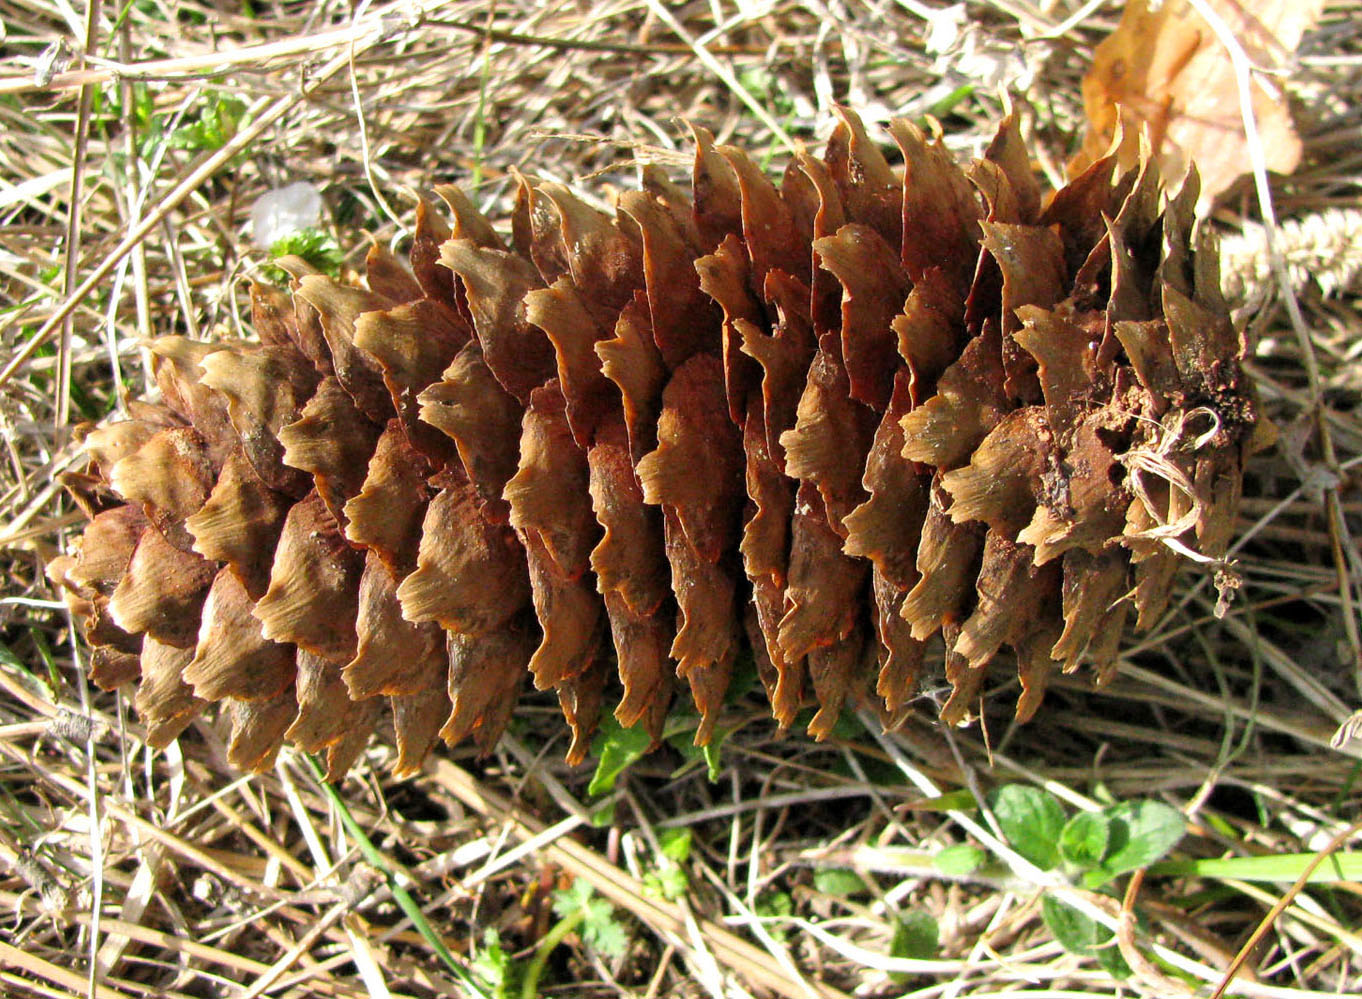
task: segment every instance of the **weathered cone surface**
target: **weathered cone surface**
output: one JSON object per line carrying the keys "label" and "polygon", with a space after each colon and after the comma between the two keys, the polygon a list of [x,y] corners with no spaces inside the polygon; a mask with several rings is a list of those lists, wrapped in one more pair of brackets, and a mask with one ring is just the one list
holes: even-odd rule
{"label": "weathered cone surface", "polygon": [[96,683],[138,682],[136,704],[156,744],[172,740],[208,703],[227,703],[236,765],[262,768],[286,739],[345,771],[389,708],[402,770],[416,767],[436,739],[494,745],[525,681],[557,691],[579,761],[618,674],[617,718],[659,735],[675,691],[688,687],[710,738],[737,658],[750,650],[781,724],[813,702],[812,735],[825,737],[843,707],[876,696],[886,725],[902,718],[927,658],[945,656],[951,723],[967,715],[995,658],[1018,670],[1021,717],[1036,711],[1049,675],[1085,664],[1109,678],[1127,618],[1146,628],[1165,609],[1171,576],[1187,553],[1213,563],[1226,553],[1256,414],[1239,365],[1244,350],[1218,291],[1215,254],[1193,233],[1194,177],[1168,198],[1150,167],[1122,176],[1108,158],[1045,199],[1010,119],[980,160],[961,170],[938,141],[904,120],[890,126],[904,163],[893,169],[853,114],[844,111],[822,159],[799,155],[776,186],[745,155],[698,128],[692,196],[649,169],[610,217],[555,184],[521,181],[508,244],[456,188],[439,188],[450,220],[423,202],[407,263],[373,248],[364,288],[344,285],[291,260],[292,294],[253,289],[254,342],[162,339],[149,344],[160,399],[87,436],[91,470],[71,484],[92,518],[75,552],[50,566],[86,629]]}

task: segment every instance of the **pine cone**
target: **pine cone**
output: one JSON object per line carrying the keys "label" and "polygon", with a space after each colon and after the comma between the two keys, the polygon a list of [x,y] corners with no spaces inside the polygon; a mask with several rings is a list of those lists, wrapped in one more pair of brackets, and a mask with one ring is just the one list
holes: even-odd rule
{"label": "pine cone", "polygon": [[50,567],[86,628],[94,680],[105,688],[138,680],[136,703],[155,745],[170,741],[207,703],[226,702],[235,766],[263,768],[285,739],[346,770],[390,704],[402,771],[416,767],[437,738],[491,748],[507,724],[524,678],[557,692],[580,761],[616,669],[623,689],[615,717],[660,736],[677,679],[688,685],[701,717],[697,741],[711,738],[736,659],[750,649],[780,724],[816,701],[810,734],[825,737],[843,707],[876,692],[885,724],[901,721],[938,632],[953,693],[941,714],[962,720],[1003,648],[1021,678],[1020,717],[1035,712],[1050,674],[1087,664],[1108,679],[1129,613],[1145,628],[1161,614],[1184,553],[1213,563],[1226,553],[1256,415],[1210,249],[1193,235],[1194,177],[1165,205],[1152,166],[1121,178],[1108,157],[1043,202],[1012,120],[966,171],[911,122],[890,125],[905,165],[894,171],[853,114],[844,111],[822,159],[799,154],[776,188],[746,155],[696,127],[693,201],[651,168],[610,218],[555,184],[520,181],[509,247],[457,188],[438,188],[454,223],[421,203],[408,267],[374,246],[364,289],[339,283],[291,259],[292,298],[259,285],[251,291],[256,341],[150,343],[160,403],[133,402],[130,419],[89,433],[90,472],[71,485],[92,517],[76,550]]}

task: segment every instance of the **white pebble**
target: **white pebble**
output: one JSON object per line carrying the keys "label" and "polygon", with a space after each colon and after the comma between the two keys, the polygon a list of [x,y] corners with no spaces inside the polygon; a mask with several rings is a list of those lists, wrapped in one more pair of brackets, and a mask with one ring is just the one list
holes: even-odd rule
{"label": "white pebble", "polygon": [[268,191],[255,201],[251,211],[253,239],[257,245],[267,249],[279,240],[303,229],[316,227],[323,203],[319,189],[309,182],[301,181]]}

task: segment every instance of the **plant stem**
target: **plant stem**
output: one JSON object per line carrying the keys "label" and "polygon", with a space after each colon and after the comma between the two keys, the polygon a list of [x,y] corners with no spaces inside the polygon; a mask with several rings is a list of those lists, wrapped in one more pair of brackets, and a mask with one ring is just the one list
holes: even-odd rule
{"label": "plant stem", "polygon": [[566,936],[575,930],[586,918],[586,907],[581,907],[559,920],[545,935],[539,942],[524,977],[521,992],[521,999],[536,999],[538,994],[537,987],[550,954]]}

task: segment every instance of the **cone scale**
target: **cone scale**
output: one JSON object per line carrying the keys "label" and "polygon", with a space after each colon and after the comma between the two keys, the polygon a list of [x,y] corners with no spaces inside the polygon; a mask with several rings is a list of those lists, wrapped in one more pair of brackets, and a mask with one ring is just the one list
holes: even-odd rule
{"label": "cone scale", "polygon": [[1217,289],[1215,252],[1193,231],[1194,177],[1166,197],[1151,165],[1122,176],[1107,158],[1046,198],[1035,183],[1014,121],[1005,121],[982,159],[961,169],[936,139],[906,121],[889,126],[904,163],[892,169],[855,114],[843,110],[822,159],[800,153],[777,185],[744,154],[698,129],[690,197],[651,168],[608,216],[554,184],[521,181],[507,243],[456,188],[438,188],[448,216],[423,201],[407,262],[373,248],[362,287],[344,285],[290,259],[291,293],[252,289],[254,340],[198,343],[172,337],[150,343],[159,397],[86,437],[91,468],[71,488],[92,519],[72,551],[49,566],[85,631],[97,684],[137,683],[136,705],[154,744],[166,744],[210,704],[226,708],[234,765],[263,768],[286,740],[347,770],[386,713],[396,733],[399,770],[414,769],[438,739],[494,746],[525,683],[556,691],[580,761],[602,709],[659,737],[675,697],[693,698],[709,740],[738,658],[751,654],[780,724],[812,704],[811,735],[826,737],[843,707],[873,702],[887,726],[902,720],[928,658],[945,656],[948,723],[967,717],[990,670],[1016,669],[1023,719],[1038,709],[1048,676],[1084,666],[1109,679],[1127,620],[1146,628],[1160,616],[1184,551],[1213,562],[1225,556],[1255,425],[1254,399],[1240,368],[1244,347]]}

